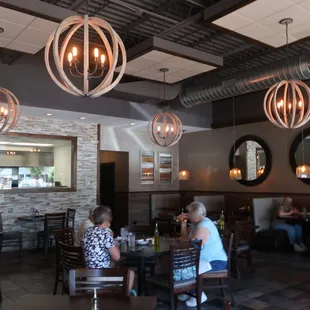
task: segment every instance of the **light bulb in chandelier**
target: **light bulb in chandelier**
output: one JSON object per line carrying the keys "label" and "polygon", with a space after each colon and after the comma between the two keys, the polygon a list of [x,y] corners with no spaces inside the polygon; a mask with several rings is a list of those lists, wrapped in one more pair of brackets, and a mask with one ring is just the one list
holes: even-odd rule
{"label": "light bulb in chandelier", "polygon": [[[88,14],[82,16],[72,16],[62,21],[49,38],[45,50],[45,62],[48,73],[54,82],[63,90],[73,95],[80,96],[88,96],[94,98],[98,97],[112,90],[120,81],[125,71],[127,59],[124,45],[121,39],[109,23],[104,20],[97,17],[89,17]],[[67,49],[72,37],[82,27],[84,32],[83,46],[79,48],[75,45],[69,52]],[[102,42],[103,49],[95,48],[90,52],[90,44],[89,40],[90,28],[99,36]],[[89,81],[94,78],[101,80],[93,89],[90,89]],[[57,73],[53,72],[50,62],[50,58],[51,50]],[[80,90],[77,81],[71,77],[80,78],[83,80],[83,86]],[[62,32],[66,32],[61,44],[59,44]],[[120,55],[120,63],[118,69],[118,75],[115,74]],[[68,64],[68,70],[66,70],[66,64]],[[67,56],[67,62],[64,60]]]}

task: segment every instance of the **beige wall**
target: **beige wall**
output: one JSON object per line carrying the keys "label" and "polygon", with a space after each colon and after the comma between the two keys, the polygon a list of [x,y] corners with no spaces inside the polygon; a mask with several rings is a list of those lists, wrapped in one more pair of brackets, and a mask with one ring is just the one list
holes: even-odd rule
{"label": "beige wall", "polygon": [[100,154],[100,163],[115,163],[115,191],[118,192],[128,192],[129,186],[128,171],[129,173],[129,157],[127,152],[105,151],[101,151]]}
{"label": "beige wall", "polygon": [[272,170],[268,178],[261,184],[257,186],[251,187],[244,186],[235,181],[230,181],[228,177],[229,165],[229,153],[233,143],[233,132],[232,127],[188,134],[183,136],[180,142],[180,169],[187,169],[191,172],[191,177],[189,181],[180,182],[180,189],[187,190],[229,191],[244,192],[266,192],[289,193],[310,193],[310,187],[296,178],[289,164],[289,151],[291,143],[300,130],[285,130],[276,127],[269,122],[262,122],[236,127],[236,140],[244,135],[256,135],[263,139],[269,146],[273,159]]}
{"label": "beige wall", "polygon": [[[145,191],[178,190],[179,188],[178,174],[179,168],[179,148],[178,144],[170,148],[163,148],[153,144],[147,134],[146,130],[139,130],[135,131],[130,128],[124,129],[123,128],[107,127],[101,126],[101,150],[129,152],[129,191]],[[155,151],[155,185],[141,185],[140,176],[140,151]],[[173,180],[171,185],[159,185],[158,151],[165,152],[171,152],[173,157],[172,161],[173,163]]]}
{"label": "beige wall", "polygon": [[69,141],[65,144],[54,148],[54,160],[55,174],[54,178],[55,182],[60,182],[62,187],[63,186],[71,187],[71,166],[72,148],[71,141]]}

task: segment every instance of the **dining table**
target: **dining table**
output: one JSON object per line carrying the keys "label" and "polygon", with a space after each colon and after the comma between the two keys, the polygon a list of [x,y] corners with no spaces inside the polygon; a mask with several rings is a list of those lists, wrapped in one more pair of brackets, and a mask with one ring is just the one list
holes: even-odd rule
{"label": "dining table", "polygon": [[121,242],[119,246],[120,246],[121,257],[128,258],[128,259],[136,261],[138,269],[138,291],[140,296],[143,296],[145,293],[144,287],[145,279],[145,264],[147,259],[152,258],[156,258],[161,256],[168,255],[170,250],[170,245],[177,240],[176,238],[162,237],[161,236],[158,248],[153,245],[137,245],[133,248],[130,248],[126,242]]}
{"label": "dining table", "polygon": [[[13,305],[10,303],[7,305],[0,303],[0,310],[70,310],[83,310],[92,309],[92,295],[71,297],[66,295],[25,295]],[[126,297],[120,296],[99,296],[98,298],[99,310],[109,310],[113,309],[122,310],[154,310],[156,303],[156,297],[135,297],[131,296]]]}

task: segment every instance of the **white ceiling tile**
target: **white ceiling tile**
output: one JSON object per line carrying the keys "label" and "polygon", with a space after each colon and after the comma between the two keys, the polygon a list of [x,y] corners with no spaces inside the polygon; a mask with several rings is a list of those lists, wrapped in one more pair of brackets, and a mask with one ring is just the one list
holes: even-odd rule
{"label": "white ceiling tile", "polygon": [[38,30],[44,31],[50,33],[52,33],[56,28],[59,24],[55,22],[50,21],[40,18],[35,18],[35,20],[28,26],[31,28],[40,29]]}
{"label": "white ceiling tile", "polygon": [[310,1],[308,0],[302,0],[300,1],[299,1],[298,5],[307,10],[310,11]]}
{"label": "white ceiling tile", "polygon": [[238,29],[238,33],[239,33],[246,36],[260,40],[264,38],[270,37],[277,34],[277,32],[265,26],[261,25],[258,23],[253,23],[249,25],[242,28]]}
{"label": "white ceiling tile", "polygon": [[35,54],[40,50],[42,49],[42,47],[31,45],[19,42],[13,41],[7,47],[7,48],[24,52],[26,53]]}
{"label": "white ceiling tile", "polygon": [[20,25],[29,25],[35,18],[36,17],[26,14],[13,10],[2,7],[0,7],[0,19],[3,20],[9,21]]}
{"label": "white ceiling tile", "polygon": [[142,57],[139,57],[129,62],[128,65],[133,68],[135,68],[141,70],[145,69],[151,66],[156,64],[157,62],[157,61],[150,59]]}
{"label": "white ceiling tile", "polygon": [[[261,41],[276,48],[277,48],[286,44],[286,35],[277,33],[279,34],[272,36],[271,37],[262,39]],[[295,41],[295,38],[289,37],[289,43]]]}
{"label": "white ceiling tile", "polygon": [[172,65],[166,62],[159,62],[161,63],[157,63],[152,66],[147,68],[146,70],[147,70],[152,74],[156,75],[157,74],[161,74],[163,78],[163,72],[162,74],[159,70],[163,68],[167,68],[170,70],[167,72],[167,76],[168,74],[172,74],[179,71],[183,70],[183,68],[181,67],[172,66]]}
{"label": "white ceiling tile", "polygon": [[280,11],[273,15],[259,21],[259,23],[272,29],[279,32],[285,32],[285,26],[280,24],[279,23],[280,20],[288,17],[293,18],[293,23],[289,26],[289,30],[295,27],[297,27],[308,22],[310,18],[310,12],[297,5],[294,5],[287,9]]}
{"label": "white ceiling tile", "polygon": [[246,18],[241,16],[234,12],[234,13],[229,14],[213,22],[215,24],[222,27],[233,30],[236,30],[252,23],[252,20]]}
{"label": "white ceiling tile", "polygon": [[302,39],[300,38],[308,37],[310,34],[310,27],[308,23],[294,28],[289,31],[289,34],[297,40]]}
{"label": "white ceiling tile", "polygon": [[12,40],[8,40],[0,37],[0,47],[6,47],[11,41]]}
{"label": "white ceiling tile", "polygon": [[34,45],[43,47],[44,46],[45,46],[48,39],[50,35],[49,33],[45,32],[32,28],[28,28],[24,30],[15,40],[22,43],[26,43],[30,45]]}
{"label": "white ceiling tile", "polygon": [[[236,11],[234,12],[243,17],[254,21],[258,21],[261,19],[274,14],[275,13],[279,11],[287,8],[291,6],[293,2],[285,0],[257,0],[243,7]],[[270,1],[272,1],[272,6],[270,2]]]}
{"label": "white ceiling tile", "polygon": [[0,34],[0,37],[5,39],[12,40],[16,38],[25,28],[25,26],[18,24],[2,20],[0,20],[0,28],[1,26],[4,30],[4,32]]}
{"label": "white ceiling tile", "polygon": [[[128,66],[126,66],[126,68],[125,73],[128,74],[133,74],[140,71],[139,69]],[[121,67],[117,68],[119,70],[116,72],[119,72],[120,68]]]}
{"label": "white ceiling tile", "polygon": [[145,58],[146,58],[158,61],[159,62],[161,61],[166,60],[172,57],[172,55],[170,54],[165,53],[160,51],[154,50],[153,50],[142,56]]}

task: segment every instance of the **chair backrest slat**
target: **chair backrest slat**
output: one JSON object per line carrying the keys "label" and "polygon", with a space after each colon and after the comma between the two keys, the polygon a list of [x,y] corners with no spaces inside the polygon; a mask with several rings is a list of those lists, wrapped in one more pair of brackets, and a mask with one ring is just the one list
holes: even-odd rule
{"label": "chair backrest slat", "polygon": [[74,245],[74,230],[72,227],[68,227],[63,229],[57,230],[54,233],[56,244],[57,246],[58,242],[62,242],[63,244],[70,245]]}
{"label": "chair backrest slat", "polygon": [[231,268],[232,251],[234,240],[234,233],[230,233],[229,236],[224,237],[223,240],[223,245],[225,250],[227,254],[227,263],[228,275],[230,278]]}
{"label": "chair backrest slat", "polygon": [[236,221],[235,224],[234,232],[235,236],[235,245],[239,245],[242,242],[250,242],[252,227],[252,221]]}
{"label": "chair backrest slat", "polygon": [[44,225],[44,231],[47,232],[51,230],[56,230],[63,229],[65,226],[66,213],[64,212],[60,212],[62,213],[47,213],[45,214]]}
{"label": "chair backrest slat", "polygon": [[76,247],[71,245],[67,245],[59,241],[60,251],[61,260],[63,268],[67,271],[72,269],[79,268],[84,268],[85,266],[85,258],[84,249],[81,247]]}
{"label": "chair backrest slat", "polygon": [[75,222],[76,209],[68,208],[67,211],[66,223],[66,227],[70,227],[74,228]]}
{"label": "chair backrest slat", "polygon": [[102,268],[98,269],[76,269],[70,270],[69,274],[70,296],[87,295],[92,295],[95,288],[98,294],[102,295],[118,295],[127,296],[129,292],[129,270],[126,268]]}
{"label": "chair backrest slat", "polygon": [[171,245],[170,250],[170,269],[173,274],[173,270],[183,269],[186,268],[193,267],[197,267],[199,264],[200,255],[201,247],[201,240],[194,241],[192,240],[188,242],[179,242]]}

